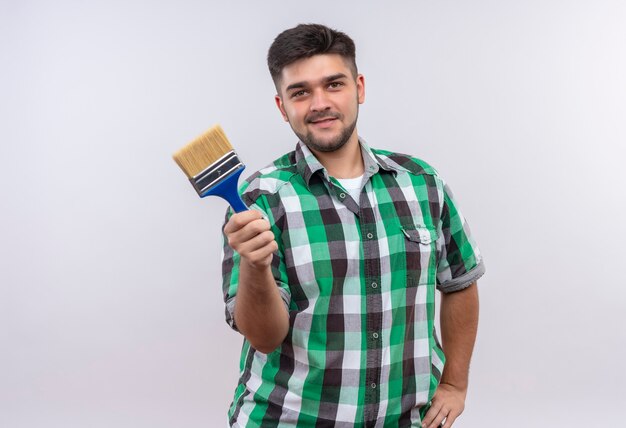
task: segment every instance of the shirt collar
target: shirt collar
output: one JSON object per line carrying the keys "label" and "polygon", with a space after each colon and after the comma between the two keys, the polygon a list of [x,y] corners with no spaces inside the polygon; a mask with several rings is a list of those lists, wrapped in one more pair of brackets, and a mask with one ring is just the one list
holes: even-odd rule
{"label": "shirt collar", "polygon": [[[319,172],[322,174],[326,181],[330,181],[330,178],[326,170],[316,157],[305,144],[299,141],[295,150],[295,158],[297,171],[301,175],[308,186],[312,176]],[[396,173],[397,169],[392,167],[383,159],[375,154],[363,139],[359,136],[359,142],[364,163],[364,175],[366,179],[379,172],[381,169],[388,172]]]}

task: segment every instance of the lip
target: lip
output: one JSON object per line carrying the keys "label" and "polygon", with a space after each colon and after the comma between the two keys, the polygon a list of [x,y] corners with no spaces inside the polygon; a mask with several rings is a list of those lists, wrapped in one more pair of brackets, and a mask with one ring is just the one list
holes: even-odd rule
{"label": "lip", "polygon": [[332,117],[327,117],[329,118],[325,118],[311,122],[311,124],[317,127],[326,128],[331,126],[337,119]]}

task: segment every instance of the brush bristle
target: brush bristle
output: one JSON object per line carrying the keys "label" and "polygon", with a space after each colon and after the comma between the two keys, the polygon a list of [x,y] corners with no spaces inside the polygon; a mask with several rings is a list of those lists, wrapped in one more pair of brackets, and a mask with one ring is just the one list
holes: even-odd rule
{"label": "brush bristle", "polygon": [[175,161],[190,179],[204,170],[225,154],[233,149],[220,125],[215,125],[204,133],[176,152],[173,156]]}

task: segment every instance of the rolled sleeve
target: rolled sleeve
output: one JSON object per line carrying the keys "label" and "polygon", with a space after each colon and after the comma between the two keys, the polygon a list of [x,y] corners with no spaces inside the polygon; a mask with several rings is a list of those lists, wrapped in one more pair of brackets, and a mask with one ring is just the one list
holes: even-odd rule
{"label": "rolled sleeve", "polygon": [[480,251],[471,234],[469,226],[459,209],[451,190],[448,185],[444,183],[443,190],[443,202],[439,234],[437,245],[438,256],[437,265],[437,288],[444,293],[448,293],[461,290],[472,284],[484,274],[485,268]]}

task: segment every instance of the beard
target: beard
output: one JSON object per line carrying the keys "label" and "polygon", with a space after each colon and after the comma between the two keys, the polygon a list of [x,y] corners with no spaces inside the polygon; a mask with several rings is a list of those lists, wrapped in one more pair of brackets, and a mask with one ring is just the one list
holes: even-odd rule
{"label": "beard", "polygon": [[[296,131],[293,126],[291,126],[293,131],[300,140],[310,149],[320,152],[333,152],[340,149],[348,142],[356,127],[358,115],[358,103],[357,105],[357,113],[353,122],[344,128],[339,135],[330,141],[317,138],[310,131],[303,133]],[[308,123],[325,118],[334,118],[340,120],[342,120],[344,116],[339,113],[317,113],[306,118],[304,121]]]}

